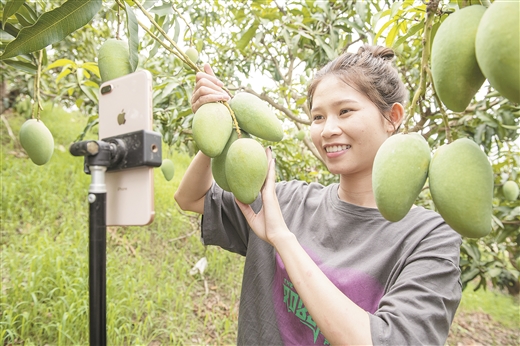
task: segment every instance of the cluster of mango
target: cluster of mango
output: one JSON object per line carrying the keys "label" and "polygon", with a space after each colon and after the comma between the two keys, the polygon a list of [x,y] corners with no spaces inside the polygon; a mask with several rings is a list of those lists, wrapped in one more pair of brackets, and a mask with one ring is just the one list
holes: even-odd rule
{"label": "cluster of mango", "polygon": [[456,11],[448,16],[440,26],[436,34],[432,45],[431,68],[434,86],[441,101],[449,109],[455,112],[461,112],[465,110],[486,79],[493,88],[512,102],[520,103],[520,1],[496,0],[487,8],[480,5],[471,5]]}
{"label": "cluster of mango", "polygon": [[461,138],[440,147],[432,157],[427,141],[418,133],[401,133],[391,137],[384,142],[376,154],[373,166],[373,187],[377,205],[381,213],[387,220],[395,222],[406,216],[428,179],[432,199],[439,213],[450,227],[465,237],[478,238],[490,233],[492,225],[493,171],[487,157],[474,141],[466,138]]}
{"label": "cluster of mango", "polygon": [[255,95],[246,92],[236,93],[229,103],[229,107],[234,114],[238,125],[238,130],[234,122],[230,110],[222,103],[208,103],[200,107],[194,115],[192,124],[193,138],[197,146],[203,153],[212,158],[211,163],[212,174],[217,184],[223,189],[233,193],[236,198],[243,203],[250,204],[256,199],[267,175],[268,165],[266,154],[262,146],[253,136],[269,141],[276,142],[280,141],[284,134],[281,122],[265,102]]}

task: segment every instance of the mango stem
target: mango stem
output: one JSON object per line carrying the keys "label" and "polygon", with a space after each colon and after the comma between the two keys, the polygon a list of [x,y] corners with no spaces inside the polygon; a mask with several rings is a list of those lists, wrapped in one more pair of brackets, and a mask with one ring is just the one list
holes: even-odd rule
{"label": "mango stem", "polygon": [[229,105],[228,102],[224,101],[222,103],[227,107],[230,113],[235,127],[235,131],[237,132],[238,138],[241,138],[241,132],[235,115],[233,111]]}
{"label": "mango stem", "polygon": [[[180,48],[173,39],[171,39],[168,35],[162,28],[153,18],[149,12],[144,8],[138,0],[133,0],[136,5],[138,6],[141,11],[168,42],[175,48],[176,52],[168,50],[178,57],[181,61],[185,63],[197,72],[201,71],[199,67],[193,63],[190,59]],[[154,35],[154,39],[155,39],[162,44],[158,37]],[[116,0],[121,7],[123,5],[117,0]],[[151,31],[144,29],[149,33]]]}
{"label": "mango stem", "polygon": [[428,64],[430,56],[430,46],[432,26],[433,20],[435,16],[439,4],[439,0],[432,0],[427,4],[427,9],[422,42],[423,46],[422,56],[421,63],[419,87],[416,91],[414,95],[413,99],[409,107],[408,112],[404,121],[404,125],[403,132],[408,134],[409,126],[409,122],[410,118],[414,115],[414,109],[420,97],[425,94],[426,88],[426,80]]}

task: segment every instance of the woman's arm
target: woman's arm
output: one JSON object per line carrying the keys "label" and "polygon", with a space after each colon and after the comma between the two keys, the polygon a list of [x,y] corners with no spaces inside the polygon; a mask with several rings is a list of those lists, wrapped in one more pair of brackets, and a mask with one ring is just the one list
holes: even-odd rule
{"label": "woman's arm", "polygon": [[275,165],[270,150],[266,150],[269,162],[269,171],[262,192],[263,207],[257,215],[250,206],[237,201],[237,203],[251,227],[258,236],[275,247],[283,262],[289,276],[304,304],[323,334],[331,344],[350,344],[361,345],[372,344],[370,325],[368,313],[353,302],[334,285],[309,256],[292,233],[288,229],[284,221],[275,192]]}
{"label": "woman's arm", "polygon": [[174,197],[181,209],[187,211],[191,211],[203,214],[204,208],[204,201],[207,191],[211,188],[213,181],[211,170],[211,158],[199,151],[193,159],[184,175],[178,188],[174,195]]}
{"label": "woman's arm", "polygon": [[353,302],[334,285],[315,263],[300,245],[294,234],[287,232],[287,234],[281,235],[271,240],[273,245],[282,259],[290,279],[308,311],[319,328],[331,345],[372,345],[370,322],[368,313]]}
{"label": "woman's arm", "polygon": [[[200,151],[192,161],[182,179],[179,187],[175,193],[174,197],[181,209],[198,213],[203,214],[204,208],[204,199],[207,192],[212,187],[213,179],[211,169],[211,159]],[[204,66],[204,72],[198,72],[196,76],[196,83],[192,97],[192,109],[195,114],[199,107],[206,103],[230,100],[229,97],[222,89],[223,83],[216,78],[210,66],[206,63]]]}

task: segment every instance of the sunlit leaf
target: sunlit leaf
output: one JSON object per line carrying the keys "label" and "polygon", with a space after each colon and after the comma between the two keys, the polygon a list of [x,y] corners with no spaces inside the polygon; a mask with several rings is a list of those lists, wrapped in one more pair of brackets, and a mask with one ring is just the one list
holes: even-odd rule
{"label": "sunlit leaf", "polygon": [[77,68],[77,66],[75,62],[69,59],[59,59],[57,60],[48,66],[47,67],[44,71],[59,67],[64,67],[62,66],[70,65],[73,69]]}
{"label": "sunlit leaf", "polygon": [[259,25],[259,22],[255,20],[253,23],[242,36],[238,42],[237,42],[236,46],[238,50],[243,51],[248,44],[255,35]]}
{"label": "sunlit leaf", "polygon": [[99,78],[101,78],[100,75],[99,68],[96,63],[90,62],[86,62],[81,65],[81,67],[93,73]]}
{"label": "sunlit leaf", "polygon": [[59,7],[42,15],[34,25],[22,29],[15,40],[11,41],[7,46],[0,58],[2,60],[22,54],[39,50],[44,48],[49,45],[62,40],[71,33],[75,31],[88,23],[101,8],[102,0],[69,0]]}
{"label": "sunlit leaf", "polygon": [[71,73],[71,70],[68,68],[64,68],[66,69],[63,69],[57,77],[56,79],[56,83],[59,83],[59,81]]}

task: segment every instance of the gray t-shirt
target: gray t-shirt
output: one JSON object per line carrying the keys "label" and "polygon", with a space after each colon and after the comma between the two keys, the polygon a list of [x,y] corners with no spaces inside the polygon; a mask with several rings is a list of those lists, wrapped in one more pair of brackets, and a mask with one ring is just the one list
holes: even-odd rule
{"label": "gray t-shirt", "polygon": [[[338,183],[327,186],[297,181],[276,183],[276,191],[286,224],[309,255],[332,282],[357,305],[369,312],[372,338],[374,345],[444,345],[452,321],[461,298],[459,259],[461,239],[436,212],[419,207],[412,208],[406,217],[395,223],[385,220],[377,209],[357,206],[341,201],[338,196]],[[218,246],[246,257],[240,301],[237,344],[242,345],[322,345],[329,344],[305,308],[288,275],[281,259],[272,246],[258,238],[250,228],[230,193],[214,184],[206,196],[202,224],[202,236],[204,244]],[[261,202],[259,198],[251,205],[256,212],[261,208]]]}

